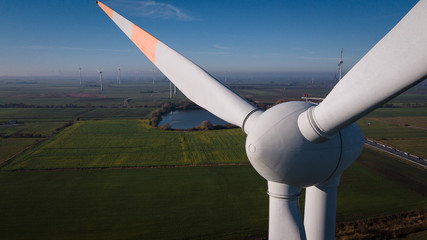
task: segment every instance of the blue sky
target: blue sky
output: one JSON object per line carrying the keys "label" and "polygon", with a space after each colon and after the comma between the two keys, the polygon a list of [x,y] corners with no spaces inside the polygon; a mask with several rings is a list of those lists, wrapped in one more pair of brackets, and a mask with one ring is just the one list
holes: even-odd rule
{"label": "blue sky", "polygon": [[[396,24],[418,2],[411,0],[369,0],[325,1],[311,0],[291,1],[283,0],[261,1],[250,0],[244,1],[219,0],[215,1],[192,0],[178,1],[104,0],[105,4],[210,72],[258,72],[263,73],[332,72],[337,70],[337,64],[340,50],[344,48],[344,70],[348,70]],[[24,0],[18,1],[0,0],[0,76],[77,76],[79,66],[87,76],[96,76],[96,68],[104,67],[104,73],[114,75],[117,67],[121,67],[123,73],[134,74],[151,72],[153,66],[146,58],[95,3],[95,0]]]}

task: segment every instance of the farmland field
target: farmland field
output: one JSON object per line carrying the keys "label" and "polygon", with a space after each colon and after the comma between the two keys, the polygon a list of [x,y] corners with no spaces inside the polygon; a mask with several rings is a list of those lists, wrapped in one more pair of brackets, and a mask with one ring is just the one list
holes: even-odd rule
{"label": "farmland field", "polygon": [[139,118],[148,118],[150,113],[151,112],[156,109],[154,108],[95,108],[90,111],[85,112],[78,116],[82,119],[118,119]]}
{"label": "farmland field", "polygon": [[410,117],[398,117],[382,118],[382,120],[393,124],[404,125],[405,125],[410,128],[421,129],[427,130],[427,116],[412,116]]}
{"label": "farmland field", "polygon": [[52,121],[69,120],[73,120],[81,114],[91,110],[92,109],[76,108],[0,108],[0,121],[9,121],[13,120],[22,121]]}
{"label": "farmland field", "polygon": [[395,212],[403,212],[412,209],[422,209],[427,207],[427,177],[424,170],[410,166],[400,161],[386,156],[373,150],[365,148],[358,160],[349,169],[344,172],[338,193],[339,197],[337,209],[337,219],[356,218],[361,218],[374,215],[386,215]]}
{"label": "farmland field", "polygon": [[[380,108],[365,116],[368,118],[375,118],[400,117],[410,117],[419,116],[426,117],[427,115],[427,108],[425,107],[423,108]],[[424,97],[427,98],[427,96]]]}
{"label": "farmland field", "polygon": [[77,171],[73,170],[17,172],[0,172],[0,195],[0,210],[2,214],[0,229],[5,239],[178,239],[241,239],[266,234],[268,214],[268,199],[265,188],[266,184],[249,166],[241,167],[199,167],[158,169],[94,170]]}
{"label": "farmland field", "polygon": [[[379,119],[380,120],[368,119],[364,118],[358,122],[364,133],[366,135],[372,138],[378,139],[382,138],[386,139],[391,138],[420,138],[427,137],[427,130],[421,130],[413,128],[410,128],[389,123],[385,120]],[[368,126],[368,122],[370,123]]]}
{"label": "farmland field", "polygon": [[[427,159],[427,116],[410,116],[396,117],[397,110],[387,112],[379,111],[379,113],[374,112],[370,115],[383,116],[388,116],[386,117],[374,117],[376,118],[366,117],[358,121],[358,123],[367,137],[375,139],[375,140],[399,149],[401,150]],[[402,111],[402,115],[409,114],[409,111]],[[423,112],[422,108],[419,112]],[[382,108],[377,110],[383,110]]]}
{"label": "farmland field", "polygon": [[178,165],[248,163],[244,150],[244,144],[245,138],[243,132],[239,129],[201,132],[181,132],[161,131],[148,125],[148,120],[103,120],[101,121],[84,121],[76,123],[51,139],[30,150],[16,158],[12,163],[5,167],[6,170],[27,169],[87,168],[151,166]]}
{"label": "farmland field", "polygon": [[[212,167],[146,168],[140,169],[66,170],[0,171],[0,180],[0,209],[2,216],[0,223],[0,230],[7,239],[106,239],[251,239],[266,236],[268,223],[268,197],[266,193],[266,182],[249,166],[217,166]],[[393,174],[397,168],[387,168],[385,176],[378,175],[363,163],[380,157],[381,161],[391,161],[376,152],[362,154],[362,162],[358,161],[344,174],[339,190],[337,216],[338,221],[348,220],[356,218],[382,215],[427,207],[426,196],[426,181],[420,182],[421,188],[415,189],[405,188]],[[398,163],[399,167],[405,171],[411,171],[412,167]],[[417,181],[426,180],[422,170],[415,169],[422,178]],[[406,180],[408,184],[416,180]]]}
{"label": "farmland field", "polygon": [[7,160],[14,155],[22,151],[28,146],[35,143],[38,140],[34,138],[0,138],[0,164]]}
{"label": "farmland field", "polygon": [[[245,134],[239,129],[191,132],[159,130],[148,125],[149,113],[164,102],[185,100],[181,93],[169,100],[169,84],[165,81],[153,85],[149,82],[129,82],[119,86],[108,80],[103,93],[92,85],[80,86],[74,81],[15,81],[0,81],[0,124],[16,120],[20,124],[0,126],[0,163],[19,154],[0,169],[0,238],[11,239],[261,239],[266,237],[268,224],[268,199],[266,182],[250,167],[244,151]],[[427,178],[424,170],[407,164],[382,153],[366,148],[360,157],[343,175],[338,193],[337,222],[384,216],[427,208]],[[391,101],[394,107],[378,109],[359,121],[365,135],[414,154],[426,157],[427,88],[418,87]],[[227,85],[240,94],[269,105],[281,98],[298,99],[305,93],[315,97],[323,97],[329,92],[329,88],[291,81],[251,82],[230,81]],[[49,138],[22,153],[26,147],[41,139],[33,136],[37,133]],[[415,240],[426,235],[413,234]],[[72,121],[72,125],[62,129],[63,125]],[[300,202],[304,205],[303,196]]]}
{"label": "farmland field", "polygon": [[3,136],[7,136],[7,137],[16,135],[41,134],[42,136],[46,136],[54,132],[57,128],[61,127],[64,123],[64,122],[57,121],[59,122],[48,121],[50,122],[28,122],[20,124],[20,123],[9,126],[0,125],[0,135]]}

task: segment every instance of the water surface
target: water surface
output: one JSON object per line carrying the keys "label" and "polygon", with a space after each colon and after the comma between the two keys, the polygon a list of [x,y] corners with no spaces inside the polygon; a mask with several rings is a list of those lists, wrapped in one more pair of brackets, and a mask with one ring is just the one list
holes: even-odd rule
{"label": "water surface", "polygon": [[224,125],[229,123],[226,122],[207,111],[203,109],[199,110],[179,110],[170,112],[167,116],[162,116],[162,120],[159,124],[159,126],[164,125],[162,124],[168,123],[172,128],[179,129],[186,129],[194,127],[200,125],[203,121],[207,120],[214,125]]}

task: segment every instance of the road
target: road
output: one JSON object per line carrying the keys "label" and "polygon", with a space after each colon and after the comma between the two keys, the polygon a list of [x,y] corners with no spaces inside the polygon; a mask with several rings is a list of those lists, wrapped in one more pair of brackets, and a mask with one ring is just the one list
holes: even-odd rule
{"label": "road", "polygon": [[392,147],[375,141],[367,138],[365,140],[365,144],[371,146],[380,150],[396,156],[416,164],[422,166],[423,168],[427,168],[427,160],[421,157],[416,156],[411,154]]}

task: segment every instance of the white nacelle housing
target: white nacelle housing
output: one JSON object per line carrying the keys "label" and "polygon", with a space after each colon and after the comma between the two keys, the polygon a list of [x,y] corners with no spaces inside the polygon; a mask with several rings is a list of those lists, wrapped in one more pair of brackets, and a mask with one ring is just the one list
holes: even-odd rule
{"label": "white nacelle housing", "polygon": [[304,187],[321,183],[341,173],[357,158],[363,148],[364,142],[363,134],[357,125],[353,124],[333,136],[327,141],[320,143],[314,143],[307,140],[300,132],[297,121],[300,114],[315,104],[304,102],[286,102],[278,105],[261,114],[256,120],[256,124],[252,127],[246,141],[246,150],[249,160],[258,173],[266,179],[270,181]]}

